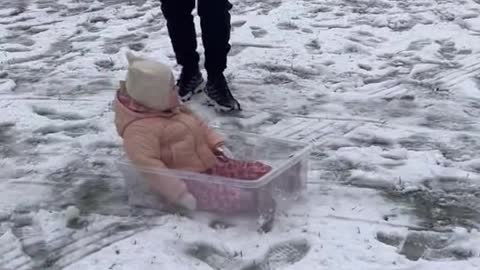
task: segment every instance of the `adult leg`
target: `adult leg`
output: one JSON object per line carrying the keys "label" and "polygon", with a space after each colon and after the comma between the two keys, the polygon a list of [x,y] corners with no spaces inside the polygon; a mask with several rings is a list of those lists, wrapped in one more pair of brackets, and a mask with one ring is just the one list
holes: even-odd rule
{"label": "adult leg", "polygon": [[198,12],[201,20],[202,38],[205,50],[205,65],[208,75],[207,85],[204,91],[208,98],[210,103],[220,110],[225,111],[241,110],[239,102],[233,97],[223,73],[227,66],[227,56],[231,47],[229,43],[231,27],[231,17],[229,11],[232,7],[228,0],[198,0]]}
{"label": "adult leg", "polygon": [[229,43],[231,27],[231,17],[229,12],[233,5],[227,0],[198,0],[198,13],[201,20],[202,38],[205,50],[205,65],[209,78],[210,79],[223,73],[227,66],[227,56],[231,47]]}
{"label": "adult leg", "polygon": [[202,91],[204,85],[204,81],[199,69],[199,56],[196,50],[197,44],[194,22],[192,14],[193,9],[195,6],[195,0],[161,0],[162,6],[162,11],[167,21],[167,27],[176,56],[177,61],[183,68],[177,83],[179,88],[178,93],[180,97],[183,101],[187,101],[195,94]]}
{"label": "adult leg", "polygon": [[196,34],[192,12],[195,6],[195,0],[161,0],[161,9],[165,18],[167,21],[167,25],[168,31],[178,64],[182,65],[185,70],[194,71],[198,70],[199,55],[196,50],[197,46]]}

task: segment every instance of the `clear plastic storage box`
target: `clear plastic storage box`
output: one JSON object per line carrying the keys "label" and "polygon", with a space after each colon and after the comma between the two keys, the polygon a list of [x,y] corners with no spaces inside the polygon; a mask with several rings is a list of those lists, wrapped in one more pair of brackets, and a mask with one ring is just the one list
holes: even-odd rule
{"label": "clear plastic storage box", "polygon": [[130,205],[135,206],[160,209],[167,207],[161,198],[150,190],[146,180],[154,175],[158,179],[174,177],[196,185],[208,186],[216,190],[225,191],[235,194],[251,194],[250,200],[244,203],[250,204],[248,211],[212,211],[219,219],[247,214],[251,216],[257,217],[280,210],[285,210],[300,196],[306,185],[308,169],[308,163],[311,145],[299,142],[277,139],[243,132],[220,130],[216,129],[217,133],[225,139],[225,146],[232,152],[234,160],[251,161],[258,161],[271,167],[270,171],[256,180],[244,180],[224,177],[202,173],[156,168],[139,168],[134,166],[124,157],[118,164],[125,180]]}

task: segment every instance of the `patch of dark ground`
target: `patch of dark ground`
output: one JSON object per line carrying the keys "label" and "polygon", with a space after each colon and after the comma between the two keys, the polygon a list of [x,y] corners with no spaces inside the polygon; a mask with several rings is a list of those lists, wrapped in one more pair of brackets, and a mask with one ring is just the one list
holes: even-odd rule
{"label": "patch of dark ground", "polygon": [[[425,180],[423,184],[424,188],[413,191],[402,191],[402,189],[381,189],[381,194],[396,205],[403,206],[403,212],[418,218],[418,228],[410,228],[407,234],[403,236],[381,232],[377,232],[377,240],[385,244],[396,247],[399,253],[403,255],[408,259],[414,261],[421,259],[437,261],[454,260],[465,260],[478,255],[475,251],[455,242],[460,238],[469,236],[458,236],[456,231],[451,230],[455,228],[466,228],[466,235],[473,229],[478,230],[480,226],[480,186],[476,186],[466,179],[462,179],[450,177],[439,177]],[[383,218],[388,222],[389,216]]]}
{"label": "patch of dark ground", "polygon": [[400,190],[383,190],[383,195],[396,204],[409,206],[407,207],[419,220],[419,225],[425,228],[434,230],[455,227],[462,227],[469,230],[474,228],[479,230],[480,226],[480,187],[470,184],[464,179],[459,179],[451,177],[440,177],[435,179],[429,179],[424,181],[424,188],[419,190],[406,192]]}
{"label": "patch of dark ground", "polygon": [[422,259],[435,261],[436,260],[466,260],[475,256],[476,253],[472,250],[464,247],[455,245],[455,241],[459,238],[453,233],[448,232],[444,233],[423,231],[421,232],[408,232],[406,236],[386,233],[381,231],[376,234],[376,239],[385,244],[398,248],[398,253],[403,255],[410,260],[415,261]]}
{"label": "patch of dark ground", "polygon": [[48,160],[48,158],[53,154],[41,153],[35,149],[35,146],[53,144],[59,142],[60,140],[48,137],[34,135],[30,137],[19,136],[20,134],[25,135],[16,129],[14,123],[5,122],[7,123],[0,123],[0,159],[15,161],[15,167],[12,171],[12,174],[8,174],[7,178],[12,179],[21,178],[36,172],[32,167]]}
{"label": "patch of dark ground", "polygon": [[[0,222],[7,222],[7,226],[12,230],[14,236],[18,238],[21,250],[19,254],[29,259],[28,263],[32,263],[33,267],[28,268],[27,263],[21,267],[35,270],[54,270],[61,269],[116,242],[131,236],[145,228],[146,224],[130,217],[132,211],[129,207],[120,174],[116,168],[115,161],[111,156],[119,156],[121,149],[120,145],[107,141],[99,141],[90,143],[85,150],[88,154],[80,155],[77,159],[54,171],[47,176],[45,180],[52,183],[52,191],[41,204],[19,206],[12,213],[2,214],[0,218]],[[80,209],[80,217],[71,222],[66,220],[65,227],[57,231],[55,239],[47,240],[43,233],[39,223],[35,219],[35,212],[41,209],[54,211],[63,210],[72,205]],[[0,125],[6,129],[0,128],[0,145],[10,140],[14,126],[8,123]],[[116,216],[118,220],[106,226],[98,227],[97,218],[93,219],[90,214]],[[7,261],[0,259],[0,268],[11,263],[10,259],[6,258]],[[142,217],[143,212],[136,213]],[[95,155],[90,154],[95,151]]]}
{"label": "patch of dark ground", "polygon": [[351,170],[358,169],[358,165],[348,160],[344,159],[337,159],[329,158],[328,154],[324,152],[318,151],[320,152],[313,152],[314,160],[311,165],[311,170],[315,170],[320,173],[319,178],[323,181],[335,182],[347,184],[348,180],[351,175]]}
{"label": "patch of dark ground", "polygon": [[[97,153],[94,160],[90,157],[81,157],[67,164],[63,167],[49,174],[46,178],[49,181],[59,184],[52,192],[54,199],[49,202],[50,207],[57,208],[64,208],[70,205],[74,205],[84,214],[96,213],[101,214],[124,216],[129,214],[128,198],[124,186],[121,175],[115,163],[109,156],[119,156],[120,148],[109,148],[107,149],[96,149]],[[104,150],[110,155],[106,156],[99,152]]]}
{"label": "patch of dark ground", "polygon": [[[345,159],[329,157],[328,149],[324,150],[318,158],[312,158],[311,169],[320,172],[319,180],[354,186],[361,188],[370,188],[379,190],[381,194],[395,205],[400,205],[407,214],[417,217],[420,226],[427,229],[438,230],[454,227],[461,227],[469,229],[480,229],[480,187],[474,179],[470,179],[468,175],[464,177],[451,177],[443,176],[426,179],[421,183],[421,188],[413,191],[405,191],[401,180],[390,185],[365,185],[364,181],[350,181],[352,170],[375,171],[377,166],[366,163],[357,164]],[[462,134],[452,137],[449,141],[442,143],[432,138],[427,134],[418,134],[399,140],[399,144],[406,149],[414,151],[422,151],[439,150],[447,160],[447,164],[438,164],[446,166],[453,161],[463,161],[477,158],[480,149],[476,146],[480,145],[480,138],[466,134]]]}
{"label": "patch of dark ground", "polygon": [[473,136],[469,134],[459,134],[451,139],[448,143],[439,148],[445,158],[454,161],[465,161],[480,158],[480,137],[476,136]]}
{"label": "patch of dark ground", "polygon": [[78,207],[82,213],[92,213],[107,214],[121,216],[129,214],[128,199],[120,178],[115,179],[110,176],[102,175],[96,174],[98,175],[91,175],[92,178],[98,178],[94,179],[83,180],[82,183],[77,186],[72,190],[74,201],[74,205]]}
{"label": "patch of dark ground", "polygon": [[0,158],[4,159],[5,158],[9,158],[17,154],[17,151],[15,147],[15,134],[14,130],[15,124],[11,122],[3,122],[5,123],[0,123]]}
{"label": "patch of dark ground", "polygon": [[[456,226],[468,229],[480,229],[480,186],[473,184],[475,181],[468,179],[448,177],[441,177],[423,180],[422,188],[414,191],[403,191],[401,182],[390,185],[370,185],[366,186],[363,182],[349,181],[352,170],[360,169],[366,171],[374,170],[374,167],[370,168],[368,166],[360,168],[358,164],[354,164],[348,161],[327,159],[317,163],[321,173],[320,178],[324,181],[331,181],[347,185],[356,186],[360,188],[371,188],[379,190],[384,197],[393,202],[393,204],[403,206],[405,212],[418,218],[418,225],[424,228],[434,230],[442,230]],[[387,222],[389,217],[384,217]]]}
{"label": "patch of dark ground", "polygon": [[[322,155],[319,160],[313,162],[311,169],[320,171],[319,178],[325,181],[365,188],[375,189],[394,205],[398,205],[403,213],[417,218],[417,226],[427,231],[441,232],[450,230],[455,227],[461,227],[467,230],[480,229],[480,187],[474,179],[449,177],[441,177],[426,179],[422,182],[422,188],[411,191],[404,191],[401,182],[390,185],[372,185],[364,186],[363,182],[350,181],[351,171],[359,169],[367,171],[376,169],[365,167],[359,168],[359,164],[355,164],[347,160],[332,159]],[[463,259],[473,256],[471,251],[460,248],[453,248],[445,247],[439,250],[427,251],[431,246],[429,240],[422,236],[412,234],[402,249],[402,254],[415,261],[420,257],[435,260],[442,258]],[[383,218],[388,222],[389,216]]]}

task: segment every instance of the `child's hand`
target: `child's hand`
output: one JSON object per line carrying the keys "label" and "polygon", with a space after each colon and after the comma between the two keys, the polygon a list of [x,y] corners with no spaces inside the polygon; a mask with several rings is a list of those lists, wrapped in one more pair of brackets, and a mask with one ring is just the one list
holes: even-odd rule
{"label": "child's hand", "polygon": [[233,153],[230,150],[230,149],[224,146],[223,145],[223,150],[224,156],[226,156],[228,158],[233,159],[234,157]]}
{"label": "child's hand", "polygon": [[195,198],[191,193],[187,192],[186,193],[182,195],[182,197],[178,200],[177,204],[180,206],[192,211],[196,210],[197,206],[197,202]]}
{"label": "child's hand", "polygon": [[216,146],[213,151],[216,156],[217,154],[217,156],[229,159],[233,159],[234,157],[231,151],[226,147],[222,144],[223,145]]}

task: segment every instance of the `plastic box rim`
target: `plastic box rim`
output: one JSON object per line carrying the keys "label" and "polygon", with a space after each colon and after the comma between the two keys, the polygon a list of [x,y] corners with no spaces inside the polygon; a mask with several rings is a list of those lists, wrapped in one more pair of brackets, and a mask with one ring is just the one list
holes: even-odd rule
{"label": "plastic box rim", "polygon": [[[308,143],[280,138],[270,137],[243,131],[235,131],[216,128],[214,129],[220,133],[233,133],[236,135],[247,135],[253,137],[268,139],[295,145],[303,146],[303,149],[297,151],[290,157],[282,162],[279,166],[279,168],[268,173],[257,180],[241,180],[219,176],[212,177],[208,175],[197,172],[193,172],[173,169],[155,169],[146,167],[136,166],[134,170],[147,173],[153,173],[171,178],[173,173],[174,177],[183,178],[195,181],[217,184],[223,184],[228,183],[229,186],[240,188],[254,189],[265,186],[273,180],[277,176],[281,174],[298,162],[306,155],[310,153],[313,147],[311,143]],[[120,161],[117,161],[117,166],[121,167],[126,166],[133,167],[134,165],[129,162],[124,154]]]}

